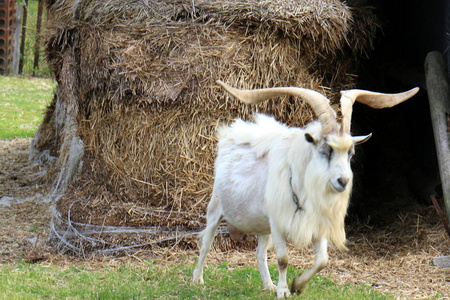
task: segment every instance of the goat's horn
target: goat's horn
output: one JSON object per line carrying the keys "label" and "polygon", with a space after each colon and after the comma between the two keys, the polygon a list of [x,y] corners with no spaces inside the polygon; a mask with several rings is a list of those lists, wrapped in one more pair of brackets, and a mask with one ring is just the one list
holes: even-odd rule
{"label": "goat's horn", "polygon": [[355,89],[351,90],[341,91],[341,106],[342,118],[341,133],[349,133],[350,131],[351,120],[352,110],[353,103],[356,101],[364,104],[376,109],[379,109],[392,107],[405,101],[415,95],[419,90],[417,87],[403,93],[391,94],[387,94]]}
{"label": "goat's horn", "polygon": [[419,87],[417,87],[403,93],[391,94],[387,94],[355,89],[351,90],[341,91],[341,95],[349,98],[353,100],[364,104],[376,109],[379,109],[392,107],[412,97],[419,91]]}
{"label": "goat's horn", "polygon": [[337,131],[338,127],[335,111],[330,106],[329,101],[325,96],[318,92],[312,90],[296,87],[280,87],[260,89],[250,90],[241,90],[230,86],[219,80],[216,82],[220,85],[232,95],[242,102],[248,104],[257,104],[269,99],[281,96],[296,96],[301,98],[307,102],[311,106],[321,123],[324,135]]}

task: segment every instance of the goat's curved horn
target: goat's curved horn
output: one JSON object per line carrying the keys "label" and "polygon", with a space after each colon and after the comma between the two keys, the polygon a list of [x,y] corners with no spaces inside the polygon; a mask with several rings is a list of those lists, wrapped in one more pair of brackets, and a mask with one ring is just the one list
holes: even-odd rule
{"label": "goat's curved horn", "polygon": [[392,107],[405,101],[415,95],[419,90],[417,87],[403,93],[391,94],[387,94],[355,89],[351,90],[341,91],[341,106],[342,118],[341,133],[350,133],[351,118],[352,112],[352,107],[355,101],[359,102],[373,108],[378,109],[387,108]]}
{"label": "goat's curved horn", "polygon": [[351,90],[341,91],[341,95],[349,98],[353,100],[364,104],[376,109],[379,109],[392,107],[412,97],[419,91],[419,87],[417,87],[403,93],[391,94],[387,94],[355,89]]}
{"label": "goat's curved horn", "polygon": [[296,87],[280,87],[260,89],[250,90],[241,90],[230,86],[219,80],[216,82],[232,95],[242,102],[248,104],[257,104],[269,99],[281,96],[297,96],[304,100],[311,106],[318,118],[322,126],[323,133],[326,134],[338,131],[338,124],[336,120],[336,113],[331,107],[327,98],[319,92],[312,90]]}

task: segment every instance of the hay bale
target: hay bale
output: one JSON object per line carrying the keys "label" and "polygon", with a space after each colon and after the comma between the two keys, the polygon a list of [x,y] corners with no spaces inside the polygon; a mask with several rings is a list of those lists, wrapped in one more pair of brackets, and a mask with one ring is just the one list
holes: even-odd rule
{"label": "hay bale", "polygon": [[[375,33],[376,21],[369,8],[362,7],[352,8],[337,0],[317,1],[280,0],[262,1],[188,1],[176,0],[154,1],[145,0],[75,1],[59,1],[49,4],[49,17],[46,44],[47,57],[54,69],[58,83],[58,100],[71,109],[77,128],[57,138],[58,156],[56,167],[60,171],[70,155],[63,146],[78,135],[85,145],[82,168],[57,202],[53,225],[55,244],[74,252],[85,253],[114,244],[114,249],[134,243],[128,239],[121,239],[100,237],[101,242],[94,243],[88,234],[63,235],[76,227],[86,228],[91,225],[159,228],[165,232],[195,232],[203,227],[203,218],[213,180],[213,165],[215,154],[215,130],[219,123],[227,123],[238,117],[249,119],[255,111],[268,113],[291,125],[302,125],[313,117],[312,111],[302,106],[299,99],[286,98],[252,107],[244,106],[227,96],[215,83],[218,78],[240,88],[254,88],[293,85],[317,90],[335,99],[339,90],[354,86],[353,68],[357,57],[365,51]],[[361,24],[373,24],[363,31]],[[79,244],[73,239],[86,239]],[[67,243],[78,246],[67,248]]]}

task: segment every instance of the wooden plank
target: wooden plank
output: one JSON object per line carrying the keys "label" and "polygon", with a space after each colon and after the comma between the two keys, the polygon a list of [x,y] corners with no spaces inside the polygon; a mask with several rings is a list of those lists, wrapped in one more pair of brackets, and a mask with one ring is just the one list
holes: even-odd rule
{"label": "wooden plank", "polygon": [[437,257],[433,258],[433,264],[440,267],[445,268],[450,268],[450,256],[440,256],[442,257]]}
{"label": "wooden plank", "polygon": [[446,212],[447,220],[450,220],[450,134],[448,120],[450,113],[450,91],[444,64],[443,58],[441,53],[435,51],[429,53],[425,60],[425,70],[427,89],[429,101],[430,111],[436,146],[436,150],[439,163],[439,168]]}

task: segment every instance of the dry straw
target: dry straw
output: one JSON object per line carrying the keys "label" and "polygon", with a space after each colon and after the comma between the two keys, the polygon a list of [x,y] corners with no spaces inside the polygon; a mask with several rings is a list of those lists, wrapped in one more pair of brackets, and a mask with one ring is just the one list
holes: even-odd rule
{"label": "dry straw", "polygon": [[[81,226],[85,231],[88,225],[109,226],[159,227],[171,232],[198,231],[201,227],[212,184],[216,126],[239,117],[248,119],[256,111],[265,112],[290,125],[302,125],[313,117],[312,111],[296,99],[286,97],[254,107],[247,107],[228,97],[215,83],[218,78],[241,89],[292,85],[318,90],[334,100],[340,90],[354,86],[353,69],[356,61],[370,46],[377,27],[371,8],[358,5],[351,7],[337,0],[317,1],[282,0],[262,1],[185,1],[181,0],[151,1],[147,0],[69,1],[60,0],[50,5],[46,44],[47,56],[55,71],[58,87],[55,106],[69,104],[85,147],[82,169],[63,197],[58,201],[55,212],[54,235],[61,238],[67,230]],[[53,136],[55,151],[59,154],[58,168],[63,164],[64,150],[60,149],[63,138],[49,129],[40,136]],[[105,238],[105,243],[80,243],[75,252],[84,253],[111,245]],[[125,238],[122,243],[109,236],[115,248],[138,243]],[[70,234],[71,244],[78,236]],[[54,111],[49,110],[49,121]],[[47,141],[38,145],[50,145]]]}

